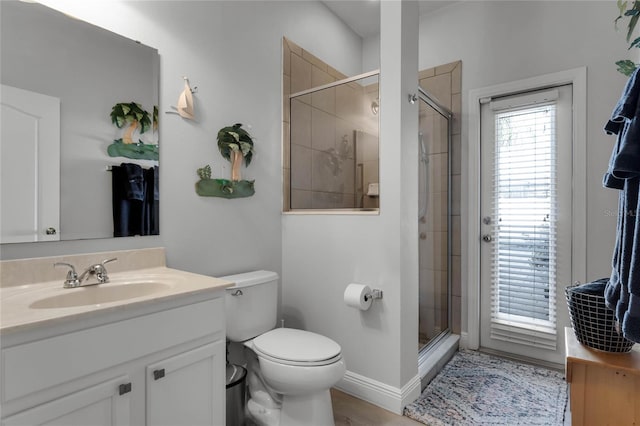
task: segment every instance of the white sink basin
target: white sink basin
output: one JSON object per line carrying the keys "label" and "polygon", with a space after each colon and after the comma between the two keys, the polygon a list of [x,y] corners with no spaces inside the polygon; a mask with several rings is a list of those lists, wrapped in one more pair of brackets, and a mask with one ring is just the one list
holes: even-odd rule
{"label": "white sink basin", "polygon": [[147,296],[167,290],[173,286],[165,282],[153,280],[146,281],[134,281],[102,284],[80,287],[72,289],[65,289],[64,293],[39,299],[30,304],[28,308],[37,309],[49,309],[73,307],[100,304],[131,299],[144,296]]}
{"label": "white sink basin", "polygon": [[99,312],[112,314],[116,316],[128,309],[165,309],[168,305],[175,306],[200,300],[200,296],[208,298],[211,292],[220,292],[220,296],[224,295],[223,290],[233,283],[204,275],[186,272],[162,266],[110,273],[110,282],[96,285],[73,288],[63,288],[63,278],[19,285],[0,286],[0,336],[47,324],[56,325],[70,322],[77,323]]}

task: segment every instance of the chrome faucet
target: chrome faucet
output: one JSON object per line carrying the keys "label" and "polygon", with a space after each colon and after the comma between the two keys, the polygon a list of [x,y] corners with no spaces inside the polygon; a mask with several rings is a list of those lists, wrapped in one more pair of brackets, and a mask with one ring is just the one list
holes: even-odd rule
{"label": "chrome faucet", "polygon": [[91,276],[95,275],[97,282],[96,284],[100,284],[109,282],[109,279],[105,264],[117,260],[117,258],[110,259],[104,260],[100,263],[94,264],[90,266],[82,273],[78,279],[80,285],[93,285],[91,284],[81,284]]}
{"label": "chrome faucet", "polygon": [[56,267],[61,266],[66,266],[71,269],[68,271],[66,279],[64,283],[64,288],[73,288],[79,286],[80,283],[75,268],[72,264],[63,262],[57,262],[52,266]]}
{"label": "chrome faucet", "polygon": [[[74,288],[83,286],[95,285],[110,282],[105,264],[117,260],[117,258],[103,260],[101,263],[97,263],[90,266],[79,276],[76,272],[75,268],[72,264],[61,262],[54,263],[54,267],[59,266],[66,266],[70,268],[63,286],[65,288]],[[84,283],[87,279],[95,275],[97,282],[91,283]]]}

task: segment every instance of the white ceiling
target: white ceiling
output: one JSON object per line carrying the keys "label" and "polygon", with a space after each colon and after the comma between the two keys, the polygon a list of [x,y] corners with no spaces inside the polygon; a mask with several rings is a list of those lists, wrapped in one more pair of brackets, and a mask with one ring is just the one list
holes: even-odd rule
{"label": "white ceiling", "polygon": [[[380,10],[379,1],[373,0],[324,0],[323,3],[336,15],[341,19],[355,32],[359,35],[364,38],[374,35],[379,34],[380,22]],[[440,1],[424,0],[420,0],[419,5],[420,15],[428,14],[449,4],[455,3],[455,0]]]}

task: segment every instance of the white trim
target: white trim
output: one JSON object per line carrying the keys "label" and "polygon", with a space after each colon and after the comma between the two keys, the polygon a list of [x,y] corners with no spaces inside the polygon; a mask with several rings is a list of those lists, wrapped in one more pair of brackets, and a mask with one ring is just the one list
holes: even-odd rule
{"label": "white trim", "polygon": [[402,415],[404,407],[417,399],[420,394],[420,377],[417,375],[407,382],[401,389],[369,378],[347,370],[342,380],[334,387],[344,392],[400,415]]}
{"label": "white trim", "polygon": [[571,282],[579,281],[584,282],[586,278],[586,148],[587,70],[585,66],[568,70],[502,84],[470,90],[468,97],[468,141],[466,155],[463,151],[463,173],[467,171],[466,179],[462,178],[462,198],[467,202],[468,221],[462,224],[463,247],[466,251],[466,258],[462,262],[467,285],[467,335],[462,335],[461,346],[471,349],[478,349],[480,344],[480,261],[480,185],[480,104],[487,98],[541,88],[565,84],[573,84],[573,139],[572,242],[572,261]]}
{"label": "white trim", "polygon": [[467,332],[461,332],[460,336],[459,347],[460,350],[465,349],[471,349],[469,345],[469,341],[468,334]]}
{"label": "white trim", "polygon": [[573,166],[572,216],[573,220],[572,239],[572,283],[577,281],[585,282],[587,274],[587,219],[586,215],[587,207],[587,189],[586,185],[587,177],[587,148],[587,71],[586,67],[577,69],[573,81],[573,133],[574,137]]}
{"label": "white trim", "polygon": [[551,90],[539,91],[529,94],[512,97],[503,97],[495,100],[491,99],[490,106],[491,110],[498,111],[509,109],[516,109],[524,107],[530,107],[537,104],[546,103],[557,100],[559,96],[559,92],[558,89],[549,89]]}

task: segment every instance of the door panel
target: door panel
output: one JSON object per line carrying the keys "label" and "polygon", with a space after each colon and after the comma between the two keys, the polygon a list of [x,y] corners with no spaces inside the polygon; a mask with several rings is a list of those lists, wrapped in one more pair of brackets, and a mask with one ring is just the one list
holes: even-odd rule
{"label": "door panel", "polygon": [[0,140],[0,191],[3,195],[3,201],[0,212],[0,243],[43,241],[59,240],[59,213],[60,119],[60,99],[9,86],[2,85],[0,118],[2,122]]}
{"label": "door panel", "polygon": [[571,85],[565,85],[551,89],[492,100],[483,104],[481,110],[481,223],[480,347],[488,349],[558,363],[564,360],[563,328],[570,324],[563,290],[571,281],[572,98]]}

